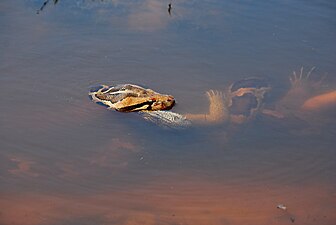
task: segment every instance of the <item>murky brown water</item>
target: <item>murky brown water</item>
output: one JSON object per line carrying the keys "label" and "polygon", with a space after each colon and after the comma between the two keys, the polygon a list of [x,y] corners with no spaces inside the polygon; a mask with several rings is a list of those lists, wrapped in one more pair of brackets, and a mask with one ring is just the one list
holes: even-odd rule
{"label": "murky brown water", "polygon": [[[37,14],[44,1],[4,1],[0,3],[0,225],[91,224],[191,224],[195,225],[250,224],[335,224],[336,194],[336,123],[335,104],[330,109],[308,113],[303,110],[293,113],[292,107],[284,108],[291,114],[282,119],[261,115],[251,122],[236,127],[225,124],[176,130],[168,130],[147,122],[137,115],[113,112],[90,102],[87,95],[89,88],[98,84],[135,83],[174,95],[178,102],[173,111],[181,113],[199,113],[207,111],[208,103],[204,94],[208,89],[223,90],[231,83],[248,76],[264,76],[272,86],[272,91],[265,101],[267,107],[287,106],[301,101],[301,91],[290,89],[289,75],[303,67],[306,73],[316,65],[310,79],[317,81],[325,77],[314,92],[309,89],[307,95],[322,94],[336,89],[336,29],[336,4],[331,1],[319,1],[312,3],[301,1],[172,1],[171,16],[168,12],[169,1],[146,0],[132,1],[59,1],[55,5],[52,0]],[[278,203],[287,206],[286,211],[277,208]]]}

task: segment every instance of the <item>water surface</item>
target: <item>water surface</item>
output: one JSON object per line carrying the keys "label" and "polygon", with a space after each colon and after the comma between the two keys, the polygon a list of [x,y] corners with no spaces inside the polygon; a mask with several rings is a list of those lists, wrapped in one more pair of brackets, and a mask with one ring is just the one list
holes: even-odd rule
{"label": "water surface", "polygon": [[[221,1],[217,0],[195,1],[172,1],[171,16],[168,12],[169,1],[147,0],[127,1],[63,1],[49,1],[41,11],[42,1],[30,1],[4,0],[0,5],[0,224],[36,225],[43,224],[268,224],[335,224],[336,194],[335,110],[308,117],[279,120],[261,116],[248,123],[235,127],[225,124],[203,127],[193,127],[182,130],[168,130],[147,122],[137,115],[113,112],[90,102],[87,96],[90,87],[100,84],[134,83],[174,95],[178,102],[173,111],[181,113],[205,113],[209,104],[204,94],[208,89],[224,90],[233,82],[249,76],[259,76],[267,79],[273,88],[266,100],[267,105],[274,106],[290,89],[289,75],[303,66],[306,72],[315,65],[312,79],[318,80],[325,76],[320,93],[336,89],[336,4],[332,1]],[[279,204],[285,204],[289,210],[283,211],[275,207]]]}

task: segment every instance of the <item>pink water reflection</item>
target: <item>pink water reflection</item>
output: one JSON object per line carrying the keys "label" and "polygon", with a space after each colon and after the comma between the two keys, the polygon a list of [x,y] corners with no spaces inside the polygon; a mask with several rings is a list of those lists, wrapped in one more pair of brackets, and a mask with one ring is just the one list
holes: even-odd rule
{"label": "pink water reflection", "polygon": [[[306,187],[269,184],[265,185],[251,186],[244,184],[232,186],[199,179],[181,177],[173,179],[159,179],[150,183],[132,188],[129,187],[123,190],[100,193],[92,193],[85,195],[70,195],[54,193],[42,194],[30,192],[20,193],[1,193],[0,203],[1,213],[0,222],[4,224],[23,225],[48,224],[67,224],[67,221],[81,221],[87,217],[94,221],[99,221],[103,224],[154,224],[188,224],[193,225],[218,224],[266,224],[305,224],[334,224],[336,217],[333,212],[336,206],[336,192],[325,184],[312,184]],[[279,210],[276,206],[281,203],[288,207],[287,211]]]}

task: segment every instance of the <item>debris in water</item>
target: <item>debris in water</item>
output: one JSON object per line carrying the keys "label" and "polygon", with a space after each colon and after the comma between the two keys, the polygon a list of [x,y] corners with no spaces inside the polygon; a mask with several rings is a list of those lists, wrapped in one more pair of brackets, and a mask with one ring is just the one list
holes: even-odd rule
{"label": "debris in water", "polygon": [[171,15],[172,5],[170,2],[168,5],[168,11],[169,15]]}
{"label": "debris in water", "polygon": [[277,207],[278,209],[287,210],[287,207],[285,206],[286,205],[281,204],[277,205]]}
{"label": "debris in water", "polygon": [[290,218],[290,219],[293,224],[295,222],[295,218],[293,217]]}
{"label": "debris in water", "polygon": [[[51,0],[46,0],[40,8],[41,9],[37,10],[37,14],[39,14],[42,10],[43,12],[43,10],[49,2]],[[55,6],[57,4],[59,0],[53,0]]]}

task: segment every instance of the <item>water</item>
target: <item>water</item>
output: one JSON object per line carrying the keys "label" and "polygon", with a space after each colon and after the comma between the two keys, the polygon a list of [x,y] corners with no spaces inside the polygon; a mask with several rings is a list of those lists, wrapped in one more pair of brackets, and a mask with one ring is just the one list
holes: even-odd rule
{"label": "water", "polygon": [[[100,84],[133,83],[149,87],[160,92],[174,95],[178,102],[173,111],[181,113],[201,113],[207,111],[208,103],[204,94],[208,89],[223,90],[231,83],[248,76],[260,76],[268,79],[273,88],[266,105],[273,106],[290,90],[289,75],[303,66],[306,72],[316,65],[312,80],[326,76],[319,93],[336,89],[336,31],[336,4],[331,1],[220,1],[216,0],[198,1],[172,1],[172,12],[168,14],[168,1],[147,0],[131,1],[59,1],[55,5],[52,0],[37,14],[44,1],[4,1],[0,2],[0,101],[0,224],[192,224],[335,224],[336,193],[335,110],[302,118],[290,117],[282,120],[261,116],[250,122],[233,128],[226,124],[177,130],[167,130],[145,121],[136,115],[112,112],[89,101],[87,94],[90,87]],[[285,204],[289,210],[285,211],[276,208],[278,204]]]}

